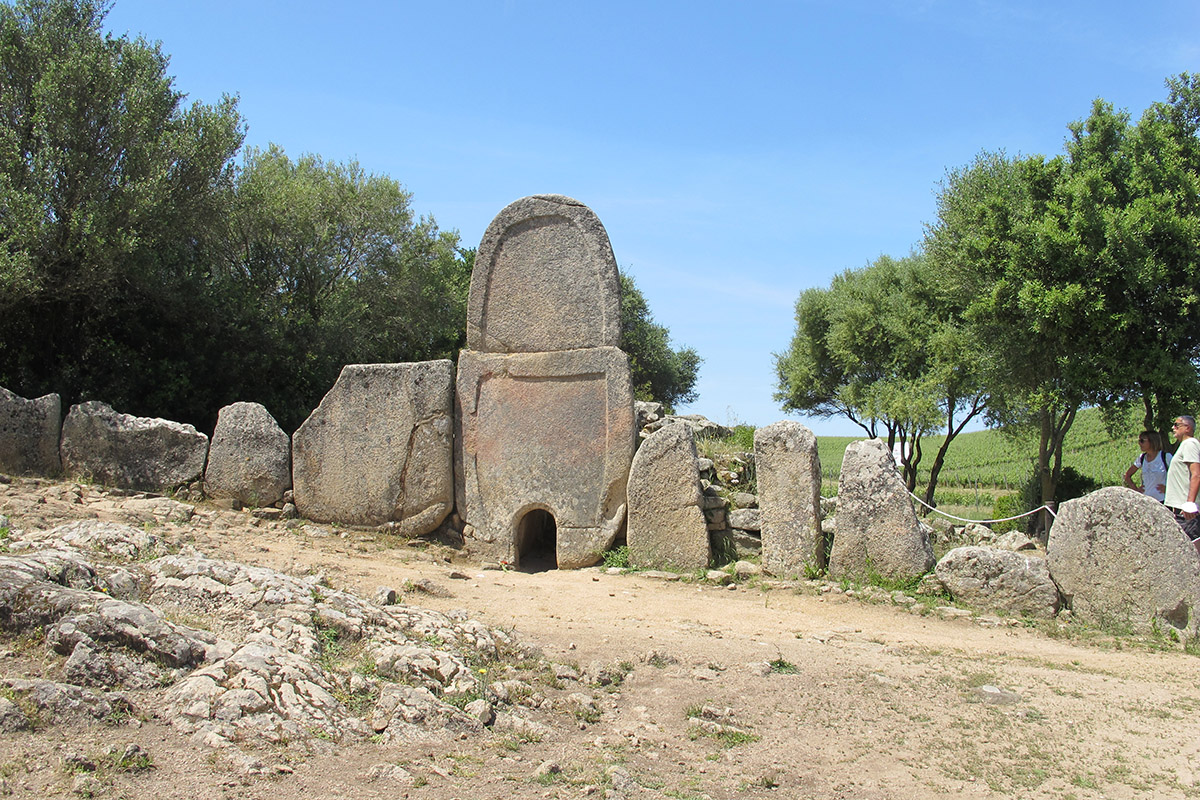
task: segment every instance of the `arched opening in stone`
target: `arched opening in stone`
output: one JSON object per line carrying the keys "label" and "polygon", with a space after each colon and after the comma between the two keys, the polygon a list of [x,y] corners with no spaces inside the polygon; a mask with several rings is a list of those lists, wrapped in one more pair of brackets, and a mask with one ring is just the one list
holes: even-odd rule
{"label": "arched opening in stone", "polygon": [[533,508],[517,524],[516,545],[518,567],[525,572],[539,572],[557,569],[556,538],[557,527],[554,517],[549,511],[539,508]]}

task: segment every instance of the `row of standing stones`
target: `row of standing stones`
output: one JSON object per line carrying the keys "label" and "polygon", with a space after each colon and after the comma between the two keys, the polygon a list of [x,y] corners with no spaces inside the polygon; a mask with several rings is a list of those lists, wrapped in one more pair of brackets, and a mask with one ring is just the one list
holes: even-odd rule
{"label": "row of standing stones", "polygon": [[[697,455],[696,438],[725,432],[703,417],[664,417],[660,405],[637,403],[638,426],[642,440],[629,471],[625,536],[633,566],[691,572],[708,567],[715,553],[724,560],[759,555],[763,571],[779,577],[827,576],[895,584],[921,580],[919,591],[948,594],[969,607],[1021,617],[1050,618],[1067,608],[1078,619],[1140,631],[1173,631],[1185,642],[1200,628],[1200,557],[1163,505],[1123,488],[1109,487],[1063,504],[1043,547],[1021,536],[998,542],[984,526],[920,521],[885,445],[873,439],[847,447],[836,498],[823,498],[815,435],[798,422],[780,422],[755,431],[754,452],[710,459]],[[312,415],[289,438],[262,405],[238,402],[221,410],[211,441],[191,425],[125,415],[96,400],[72,406],[64,421],[56,394],[27,401],[0,386],[0,472],[43,475],[69,474],[123,489],[154,491],[182,488],[187,496],[279,510],[319,522],[380,527],[406,537],[442,532],[462,535],[463,522],[456,514],[453,460],[454,368],[449,360],[413,364],[349,365]],[[935,562],[931,541],[964,542]],[[758,492],[747,492],[754,474]]]}

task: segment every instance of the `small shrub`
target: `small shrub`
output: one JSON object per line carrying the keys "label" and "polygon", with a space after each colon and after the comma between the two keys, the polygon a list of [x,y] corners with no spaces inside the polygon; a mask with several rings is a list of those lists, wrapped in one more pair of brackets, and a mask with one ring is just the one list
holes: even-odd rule
{"label": "small shrub", "polygon": [[805,561],[802,570],[804,578],[808,580],[817,580],[823,578],[826,574],[826,570],[814,562],[809,561]]}
{"label": "small shrub", "polygon": [[767,663],[773,673],[786,674],[795,674],[799,672],[799,668],[794,664],[786,660],[782,656]]}
{"label": "small shrub", "polygon": [[741,423],[734,426],[731,433],[724,441],[740,450],[747,452],[753,452],[754,448],[754,436],[756,428],[751,425]]}
{"label": "small shrub", "polygon": [[606,551],[602,557],[605,568],[629,568],[630,564],[629,557],[629,550],[627,545],[622,545],[612,550]]}
{"label": "small shrub", "polygon": [[114,751],[109,754],[112,768],[119,771],[136,773],[145,771],[155,767],[151,755],[140,748],[134,751],[127,750],[120,753]]}
{"label": "small shrub", "polygon": [[725,747],[733,747],[758,741],[762,738],[755,734],[728,727],[724,727],[718,730],[710,732],[694,726],[689,732],[689,737],[693,742],[703,736],[708,736],[715,739]]}
{"label": "small shrub", "polygon": [[[1016,516],[1031,509],[1023,503],[1023,496],[1016,494],[998,495],[993,504],[992,519],[1001,519]],[[1022,518],[991,524],[992,529],[999,534],[1023,528],[1026,518]]]}

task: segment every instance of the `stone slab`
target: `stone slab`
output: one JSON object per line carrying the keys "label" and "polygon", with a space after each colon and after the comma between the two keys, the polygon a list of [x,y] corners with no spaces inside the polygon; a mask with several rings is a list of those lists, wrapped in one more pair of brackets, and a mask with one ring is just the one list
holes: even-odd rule
{"label": "stone slab", "polygon": [[754,443],[763,566],[770,574],[782,577],[801,577],[811,570],[823,570],[827,564],[826,540],[821,530],[821,471],[816,438],[810,429],[796,421],[781,421],[755,430]]}
{"label": "stone slab", "polygon": [[55,476],[61,471],[59,448],[61,433],[61,400],[57,394],[48,394],[35,399],[25,399],[0,386],[0,472],[18,475],[32,475]]}
{"label": "stone slab", "polygon": [[846,448],[840,475],[835,532],[829,565],[829,575],[835,579],[847,577],[865,581],[876,575],[891,580],[901,581],[917,578],[930,570],[935,562],[928,535],[920,525],[911,499],[886,445],[878,439],[853,442]]}
{"label": "stone slab", "polygon": [[158,418],[138,417],[118,412],[103,402],[90,401],[72,406],[63,424],[60,452],[64,471],[69,475],[90,479],[105,485],[128,489],[158,491],[174,488],[199,478],[203,474],[208,448],[208,437],[190,425]]}
{"label": "stone slab", "polygon": [[487,228],[477,252],[468,301],[467,349],[478,352],[521,353],[558,351],[620,345],[620,285],[616,263],[606,231],[597,216],[583,204],[562,195],[537,195],[517,200],[503,209]]}
{"label": "stone slab", "polygon": [[665,569],[688,572],[709,567],[710,539],[702,509],[702,492],[696,460],[695,438],[691,428],[681,423],[673,423],[658,430],[644,440],[634,457],[630,472],[628,489],[629,513],[627,540],[631,565],[642,568]]}
{"label": "stone slab", "polygon": [[319,406],[292,436],[294,504],[303,516],[316,521],[363,525],[400,522],[398,533],[407,537],[434,531],[453,509],[453,363],[446,359],[419,363],[347,365]]}
{"label": "stone slab", "polygon": [[1172,627],[1194,636],[1200,629],[1197,607],[1200,603],[1200,557],[1168,510],[1154,499],[1122,487],[1108,487],[1063,503],[1051,528],[1047,544],[1047,559],[1050,573],[1075,617],[1104,625],[1128,626],[1141,632]]}
{"label": "stone slab", "polygon": [[282,430],[267,409],[259,403],[240,402],[223,407],[219,412],[210,447],[208,463],[205,470],[205,493],[210,497],[221,499],[236,499],[243,505],[255,507],[270,506],[282,499],[284,493],[291,485],[290,437]]}
{"label": "stone slab", "polygon": [[627,357],[619,348],[607,347],[557,352],[502,354],[461,351],[457,377],[456,495],[459,512],[466,523],[468,543],[483,556],[516,565],[520,560],[517,544],[517,528],[528,513],[539,508],[554,518],[558,567],[575,568],[595,564],[612,543],[624,524],[626,484],[635,438],[632,388]]}

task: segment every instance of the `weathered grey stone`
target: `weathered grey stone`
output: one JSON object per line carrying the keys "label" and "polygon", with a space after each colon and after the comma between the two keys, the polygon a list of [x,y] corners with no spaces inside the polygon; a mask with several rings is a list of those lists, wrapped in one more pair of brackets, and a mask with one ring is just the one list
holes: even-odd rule
{"label": "weathered grey stone", "polygon": [[762,569],[759,565],[746,561],[742,560],[735,563],[733,570],[735,575],[742,578],[750,577],[761,574]]}
{"label": "weathered grey stone", "polygon": [[108,688],[119,687],[134,689],[148,689],[157,688],[172,680],[176,671],[160,667],[152,661],[136,658],[119,649],[104,650],[87,638],[78,642],[63,665],[63,676],[74,685]]}
{"label": "weathered grey stone", "polygon": [[467,704],[464,709],[465,713],[476,719],[485,726],[489,726],[495,721],[495,710],[492,704],[485,699],[480,698],[472,701]]}
{"label": "weathered grey stone", "polygon": [[181,524],[190,520],[194,514],[194,506],[176,501],[166,497],[152,497],[148,498],[131,498],[123,502],[119,509],[120,514],[135,522],[146,523],[172,523]]}
{"label": "weathered grey stone", "polygon": [[546,739],[551,733],[551,729],[544,724],[512,714],[500,712],[496,714],[492,727],[495,732],[511,734],[523,740],[537,742]]}
{"label": "weathered grey stone", "polygon": [[1140,631],[1169,626],[1195,634],[1200,627],[1200,616],[1195,612],[1200,602],[1200,557],[1164,505],[1144,495],[1118,487],[1108,487],[1062,504],[1048,536],[1047,557],[1050,572],[1072,613],[1080,619],[1105,624],[1128,625]]}
{"label": "weathered grey stone", "polygon": [[291,486],[290,438],[280,427],[265,407],[257,403],[238,402],[220,409],[213,436],[204,477],[204,491],[210,497],[236,499],[245,506],[268,506],[276,503]]}
{"label": "weathered grey stone", "polygon": [[662,417],[663,413],[663,406],[661,403],[649,401],[639,401],[635,400],[634,404],[636,419],[636,428],[640,431],[646,424],[656,421]]}
{"label": "weathered grey stone", "polygon": [[93,775],[85,773],[75,774],[72,780],[72,793],[83,798],[93,798],[98,796],[104,792],[104,785],[98,778]]}
{"label": "weathered grey stone", "polygon": [[315,521],[367,525],[398,521],[400,535],[415,536],[435,530],[453,507],[452,439],[453,363],[447,360],[405,364],[346,365],[329,393],[293,436],[293,475],[295,504],[302,515]]}
{"label": "weathered grey stone", "polygon": [[1006,705],[1020,703],[1023,699],[1019,694],[1003,690],[996,686],[989,684],[977,687],[972,691],[972,695],[977,701],[989,704]]}
{"label": "weathered grey stone", "polygon": [[886,444],[876,439],[853,442],[846,449],[841,470],[835,535],[829,565],[829,574],[835,579],[845,577],[863,579],[876,575],[893,580],[905,580],[923,575],[934,566],[934,555],[927,535],[919,523],[911,500]]}
{"label": "weathered grey stone", "polygon": [[17,705],[6,697],[0,697],[0,732],[8,733],[31,728],[34,724]]}
{"label": "weathered grey stone", "polygon": [[755,430],[754,440],[763,562],[763,566],[769,573],[779,576],[801,576],[807,569],[823,569],[827,562],[825,538],[821,531],[821,475],[816,438],[807,427],[795,421],[782,421]]}
{"label": "weathered grey stone", "polygon": [[20,397],[0,386],[0,472],[16,474],[57,475],[61,470],[59,443],[61,432],[61,402],[58,394],[50,394],[31,400]]}
{"label": "weathered grey stone", "polygon": [[634,446],[632,387],[626,354],[615,347],[504,355],[461,351],[458,369],[458,434],[455,445],[458,510],[471,530],[468,542],[482,557],[517,564],[538,535],[552,535],[558,567],[571,568],[593,565],[615,540],[625,518],[625,488]]}
{"label": "weathered grey stone", "polygon": [[467,348],[472,351],[498,353],[532,353],[620,345],[620,286],[616,263],[606,231],[594,213],[579,201],[560,195],[537,195],[517,200],[503,209],[489,225],[478,248],[468,301]]}
{"label": "weathered grey stone", "polygon": [[956,600],[973,609],[1034,618],[1051,618],[1057,613],[1059,602],[1058,590],[1051,578],[1045,558],[1022,555],[1014,551],[974,546],[951,549],[936,565],[936,576]]}
{"label": "weathered grey stone", "polygon": [[1000,535],[996,540],[994,546],[998,549],[1014,551],[1032,551],[1037,550],[1037,544],[1024,533],[1020,531],[1013,530]]}
{"label": "weathered grey stone", "polygon": [[[21,545],[36,545],[42,548],[59,547],[73,547],[99,552],[111,557],[132,561],[150,557],[166,551],[165,543],[158,537],[144,530],[117,523],[94,520],[78,520],[44,531],[29,531],[21,534]],[[15,542],[12,548],[15,552],[18,548]]]}
{"label": "weathered grey stone", "polygon": [[822,496],[820,499],[820,512],[823,519],[831,518],[836,514],[838,498],[836,496],[828,497]]}
{"label": "weathered grey stone", "polygon": [[759,501],[757,495],[746,492],[736,492],[733,497],[733,501],[738,508],[747,509],[755,509],[759,508]]}
{"label": "weathered grey stone", "polygon": [[631,564],[637,567],[686,571],[707,567],[710,557],[709,538],[701,505],[701,494],[694,436],[690,427],[682,424],[667,425],[646,439],[634,457],[628,484],[629,518],[627,537]]}
{"label": "weathered grey stone", "polygon": [[962,530],[961,535],[964,541],[968,543],[980,545],[993,543],[997,537],[997,533],[987,526],[979,523],[969,523]]}
{"label": "weathered grey stone", "polygon": [[208,446],[208,437],[189,425],[162,419],[137,417],[117,412],[105,403],[90,401],[71,407],[62,428],[61,454],[63,469],[68,474],[86,476],[102,484],[128,489],[158,491],[183,485],[199,477],[203,472]]}
{"label": "weathered grey stone", "polygon": [[692,414],[688,415],[666,415],[655,421],[647,423],[640,433],[644,437],[656,432],[669,424],[680,423],[687,425],[693,432],[696,438],[723,438],[728,436],[733,432],[727,427],[719,424],[699,414]]}
{"label": "weathered grey stone", "polygon": [[[173,687],[165,699],[171,724],[185,731],[226,740],[253,736],[275,742],[308,740],[314,730],[327,737],[361,739],[374,731],[384,734],[384,742],[409,738],[408,725],[444,726],[461,730],[481,730],[481,724],[439,699],[480,693],[479,677],[469,664],[473,655],[496,658],[498,636],[460,611],[448,615],[408,606],[377,607],[353,595],[268,569],[190,556],[169,556],[144,565],[151,578],[147,596],[154,601],[190,609],[203,609],[226,630],[237,628],[242,643],[206,667],[190,674]],[[319,658],[330,640],[356,642],[378,676],[390,681],[403,680],[404,687],[346,673],[349,666]],[[380,693],[367,721],[357,718],[341,693],[347,690],[356,700]]]}
{"label": "weathered grey stone", "polygon": [[729,523],[730,527],[742,530],[755,531],[761,531],[761,514],[759,509],[749,508],[740,508],[729,511]]}
{"label": "weathered grey stone", "polygon": [[0,689],[6,689],[9,696],[13,697],[19,707],[23,706],[35,708],[38,722],[43,723],[77,722],[83,720],[102,720],[110,718],[117,714],[128,713],[132,707],[127,697],[118,692],[99,692],[69,684],[40,679],[22,679],[8,678],[0,680]]}

